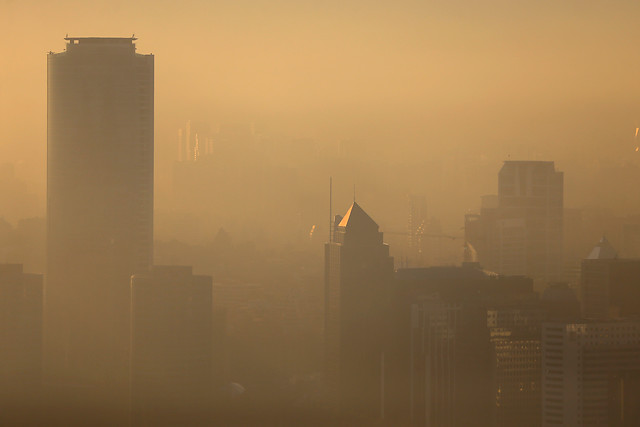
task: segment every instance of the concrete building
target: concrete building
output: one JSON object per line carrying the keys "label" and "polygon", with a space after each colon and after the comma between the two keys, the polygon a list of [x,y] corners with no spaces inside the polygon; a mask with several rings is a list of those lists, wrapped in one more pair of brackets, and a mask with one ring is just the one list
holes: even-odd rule
{"label": "concrete building", "polygon": [[545,161],[505,161],[498,175],[498,189],[497,204],[491,203],[492,199],[485,197],[480,215],[467,215],[465,219],[468,240],[478,252],[480,263],[487,269],[506,275],[523,275],[547,282],[561,280],[563,272],[563,173],[556,170],[553,162]]}
{"label": "concrete building", "polygon": [[536,427],[540,426],[541,401],[541,350],[540,327],[545,313],[537,303],[528,307],[514,306],[489,309],[487,313],[487,320],[492,348],[492,387],[495,397],[493,408],[493,425],[503,427],[516,426],[527,426]]}
{"label": "concrete building", "polygon": [[445,302],[435,294],[411,305],[409,368],[409,424],[448,427],[456,426],[456,358],[457,338],[459,333],[456,329],[460,308],[458,304]]}
{"label": "concrete building", "polygon": [[43,293],[43,275],[24,273],[21,264],[0,264],[0,410],[2,422],[19,424],[27,422],[25,416],[33,411],[40,402],[42,382],[42,315]]}
{"label": "concrete building", "polygon": [[[512,394],[498,396],[498,384],[511,384],[515,378],[500,379],[507,375],[505,346],[516,346],[515,336],[501,337],[503,342],[499,344],[491,332],[498,329],[504,333],[519,332],[523,320],[528,316],[504,316],[508,312],[502,308],[536,301],[532,280],[524,277],[507,277],[481,270],[477,264],[470,263],[459,267],[440,267],[400,269],[396,271],[394,305],[392,342],[390,355],[396,369],[387,369],[393,377],[387,379],[394,399],[392,403],[399,420],[409,425],[460,426],[472,425],[486,427],[495,425],[497,399],[503,397],[502,402],[508,407]],[[527,365],[525,370],[529,376],[534,375],[535,366]],[[496,345],[503,360],[496,357]]]}
{"label": "concrete building", "polygon": [[581,264],[580,279],[580,284],[582,311],[584,317],[592,319],[605,319],[619,317],[635,316],[640,315],[640,259],[626,259],[618,258],[618,253],[604,236]]}
{"label": "concrete building", "polygon": [[[47,213],[47,266],[44,320],[45,379],[48,384],[83,390],[75,394],[89,407],[104,409],[112,403],[119,407],[128,387],[129,333],[129,280],[133,273],[147,270],[152,261],[153,237],[154,131],[154,56],[136,53],[135,38],[66,37],[66,51],[48,54]],[[59,398],[61,389],[53,394]]]}
{"label": "concrete building", "polygon": [[385,398],[384,379],[386,327],[388,296],[393,279],[393,260],[389,255],[389,247],[383,243],[383,235],[378,226],[355,201],[344,217],[336,216],[332,240],[325,245],[325,310],[326,392],[331,404],[347,418],[361,421],[384,418]]}
{"label": "concrete building", "polygon": [[640,424],[640,413],[637,408],[640,403],[640,324],[636,321],[610,321],[606,322],[560,323],[544,323],[542,330],[542,426],[636,426]]}
{"label": "concrete building", "polygon": [[191,267],[167,266],[154,266],[150,273],[134,275],[131,279],[131,404],[133,425],[184,425],[207,424],[213,398],[214,324],[212,298],[212,277],[193,275]]}

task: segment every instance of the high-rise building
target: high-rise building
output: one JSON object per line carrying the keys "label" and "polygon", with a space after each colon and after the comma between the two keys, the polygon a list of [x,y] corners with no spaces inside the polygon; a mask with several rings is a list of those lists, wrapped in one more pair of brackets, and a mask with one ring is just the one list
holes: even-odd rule
{"label": "high-rise building", "polygon": [[605,321],[607,322],[555,323],[544,323],[542,330],[542,426],[635,426],[640,424],[640,413],[637,408],[640,400],[640,325],[637,321]]}
{"label": "high-rise building", "polygon": [[540,327],[543,316],[543,312],[540,306],[536,304],[528,307],[510,306],[490,309],[487,313],[487,324],[489,328],[492,347],[492,374],[493,380],[492,389],[495,396],[495,403],[493,407],[493,425],[497,427],[522,426],[538,427],[540,423],[541,401],[541,352]]}
{"label": "high-rise building", "polygon": [[[45,377],[48,384],[64,384],[70,387],[86,387],[81,396],[92,396],[91,390],[107,393],[112,387],[121,396],[121,388],[128,385],[129,309],[129,284],[132,273],[146,270],[152,262],[153,232],[154,134],[154,56],[136,53],[135,38],[66,37],[66,51],[48,54],[47,268],[44,316]],[[106,406],[105,396],[94,396],[98,405]]]}
{"label": "high-rise building", "polygon": [[[501,276],[480,269],[477,264],[468,263],[460,267],[439,267],[398,269],[395,274],[396,299],[391,300],[396,306],[392,317],[394,361],[398,369],[387,369],[395,377],[386,379],[391,384],[394,407],[402,420],[410,425],[456,426],[496,426],[496,419],[515,420],[510,408],[522,403],[530,412],[535,410],[535,391],[530,385],[521,393],[513,388],[514,379],[509,376],[509,368],[516,368],[531,379],[539,369],[534,360],[509,360],[509,349],[515,349],[522,354],[535,354],[536,339],[529,331],[525,335],[522,322],[535,323],[530,312],[539,313],[534,310],[517,309],[518,317],[507,307],[535,304],[536,296],[532,289],[534,284],[530,278]],[[506,408],[496,408],[496,403],[504,404]]]}
{"label": "high-rise building", "polygon": [[478,251],[479,259],[485,268],[506,275],[523,275],[548,282],[562,279],[563,261],[563,173],[556,170],[553,161],[505,161],[499,173],[497,206],[490,208],[484,206],[479,217],[468,216],[466,223],[470,229],[467,235],[474,248]]}
{"label": "high-rise building", "polygon": [[154,266],[150,273],[136,274],[131,279],[131,377],[132,425],[192,425],[196,423],[206,424],[212,404],[214,383],[213,372],[214,327],[212,297],[212,277],[193,275],[191,267],[173,266]]}
{"label": "high-rise building", "polygon": [[593,319],[606,319],[620,316],[624,317],[640,315],[640,287],[637,280],[640,276],[640,259],[628,259],[618,258],[618,253],[604,236],[581,263],[580,282],[582,309],[583,317]]}
{"label": "high-rise building", "polygon": [[456,325],[459,319],[460,305],[456,303],[447,303],[435,294],[414,302],[411,306],[411,315],[408,364],[409,370],[409,425],[435,425],[443,427],[452,427],[456,425],[456,358],[457,336]]}
{"label": "high-rise building", "polygon": [[43,275],[24,273],[21,264],[0,264],[0,407],[3,423],[12,424],[29,423],[22,417],[37,408],[42,382],[42,315]]}
{"label": "high-rise building", "polygon": [[367,420],[384,418],[385,396],[384,388],[386,313],[389,288],[392,284],[394,267],[393,260],[389,255],[389,247],[383,241],[383,235],[376,223],[355,201],[344,217],[336,216],[332,239],[325,247],[325,309],[326,383],[327,395],[346,417]]}

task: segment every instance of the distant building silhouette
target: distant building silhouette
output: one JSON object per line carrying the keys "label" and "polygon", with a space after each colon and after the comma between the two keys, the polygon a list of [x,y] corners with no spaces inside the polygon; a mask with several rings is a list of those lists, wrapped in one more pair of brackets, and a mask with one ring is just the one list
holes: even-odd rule
{"label": "distant building silhouette", "polygon": [[45,373],[48,383],[85,387],[80,395],[104,409],[112,402],[105,396],[124,398],[128,380],[129,283],[131,274],[146,270],[152,262],[153,232],[154,140],[154,56],[136,53],[135,38],[66,37],[66,52],[48,54],[47,221],[47,268],[45,300]]}
{"label": "distant building silhouette", "polygon": [[466,237],[478,252],[480,264],[484,267],[504,275],[523,275],[548,282],[560,280],[562,276],[563,264],[562,260],[563,224],[563,173],[555,170],[554,163],[546,161],[505,161],[499,173],[497,205],[487,198],[483,199],[483,204],[480,215],[467,215],[465,219]]}
{"label": "distant building silhouette", "polygon": [[213,401],[214,380],[213,375],[213,339],[214,335],[212,295],[212,277],[193,275],[191,267],[168,266],[154,266],[150,273],[136,274],[131,279],[131,379],[132,425],[193,425],[199,423],[206,424]]}
{"label": "distant building silhouette", "polygon": [[25,274],[21,264],[0,264],[0,410],[2,423],[25,423],[25,418],[16,419],[7,418],[8,414],[17,415],[22,411],[26,414],[37,408],[42,382],[42,326],[43,280],[42,274]]}
{"label": "distant building silhouette", "polygon": [[384,375],[385,365],[385,347],[387,310],[389,306],[388,293],[393,280],[393,260],[389,255],[389,247],[383,243],[383,235],[376,223],[355,201],[344,217],[336,216],[332,241],[325,245],[325,304],[326,394],[345,416],[364,420],[384,417],[385,395]]}
{"label": "distant building silhouette", "polygon": [[640,324],[636,321],[606,321],[608,322],[544,323],[542,334],[543,349],[542,366],[542,419],[544,427],[560,425],[567,426],[640,426]]}
{"label": "distant building silhouette", "polygon": [[604,236],[598,243],[581,263],[580,283],[583,317],[593,319],[607,319],[613,317],[627,317],[640,315],[640,259],[626,259],[618,258],[618,253]]}

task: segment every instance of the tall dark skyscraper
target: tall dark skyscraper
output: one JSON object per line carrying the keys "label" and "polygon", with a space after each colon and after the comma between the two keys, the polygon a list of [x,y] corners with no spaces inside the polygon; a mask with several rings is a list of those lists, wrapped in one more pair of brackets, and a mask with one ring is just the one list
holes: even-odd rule
{"label": "tall dark skyscraper", "polygon": [[45,378],[48,383],[73,385],[103,391],[128,383],[129,321],[129,284],[132,273],[147,270],[152,261],[153,227],[154,131],[154,56],[136,53],[135,38],[83,38],[67,37],[66,51],[48,54],[47,264],[44,323]]}
{"label": "tall dark skyscraper", "polygon": [[384,392],[385,346],[385,322],[387,318],[388,296],[389,288],[392,284],[394,267],[393,260],[389,255],[389,246],[383,243],[383,235],[378,226],[355,201],[344,217],[337,216],[332,241],[325,245],[325,289],[326,377],[327,393],[347,417],[372,420],[384,416],[385,396]]}

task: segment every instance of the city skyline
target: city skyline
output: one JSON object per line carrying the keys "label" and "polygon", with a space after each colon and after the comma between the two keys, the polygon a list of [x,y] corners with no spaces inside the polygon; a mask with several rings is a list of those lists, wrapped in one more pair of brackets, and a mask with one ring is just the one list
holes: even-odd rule
{"label": "city skyline", "polygon": [[58,4],[1,1],[0,49],[7,60],[0,73],[0,422],[10,425],[237,426],[534,427],[595,425],[625,427],[640,425],[640,198],[633,193],[640,176],[639,56],[632,53],[640,29],[633,19],[640,7],[631,1],[612,5],[543,2],[533,5],[494,0],[482,5],[466,0],[391,3],[266,1],[157,3],[98,0],[93,6],[70,0]]}

